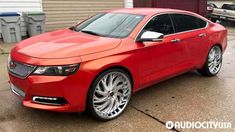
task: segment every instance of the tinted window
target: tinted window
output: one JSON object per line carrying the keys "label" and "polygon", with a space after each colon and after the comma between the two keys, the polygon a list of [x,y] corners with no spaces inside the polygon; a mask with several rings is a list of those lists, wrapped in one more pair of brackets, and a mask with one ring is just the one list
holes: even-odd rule
{"label": "tinted window", "polygon": [[206,27],[207,24],[208,23],[203,20],[201,20],[201,19],[190,15],[180,14],[173,14],[171,15],[174,22],[174,25],[176,32],[180,32],[192,30],[201,28]]}
{"label": "tinted window", "polygon": [[235,5],[233,4],[224,4],[222,7],[222,9],[233,10],[235,10]]}
{"label": "tinted window", "polygon": [[99,14],[87,20],[76,27],[75,28],[74,30],[90,34],[107,37],[113,37],[118,38],[127,37],[134,29],[144,17],[145,16],[139,15],[130,14],[120,13],[102,13],[104,14]]}
{"label": "tinted window", "polygon": [[155,32],[162,33],[165,35],[174,33],[174,31],[172,23],[169,15],[167,14],[163,14],[165,15],[160,15],[155,17],[151,20],[148,23],[144,28],[142,32],[147,31],[151,31]]}

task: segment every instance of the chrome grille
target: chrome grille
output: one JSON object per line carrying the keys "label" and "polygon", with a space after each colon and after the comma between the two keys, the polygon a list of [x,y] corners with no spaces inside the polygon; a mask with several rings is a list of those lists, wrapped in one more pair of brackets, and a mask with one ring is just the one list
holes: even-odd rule
{"label": "chrome grille", "polygon": [[37,66],[27,65],[29,64],[24,64],[14,61],[10,60],[8,63],[8,69],[10,73],[20,78],[25,78],[33,72],[36,67]]}

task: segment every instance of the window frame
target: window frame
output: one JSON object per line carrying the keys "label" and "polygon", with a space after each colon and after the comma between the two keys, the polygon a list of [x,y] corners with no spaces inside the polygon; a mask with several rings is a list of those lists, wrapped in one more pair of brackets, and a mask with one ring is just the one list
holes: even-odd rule
{"label": "window frame", "polygon": [[[168,14],[170,18],[173,25],[174,33],[166,35],[163,36],[166,37],[167,37],[179,34],[186,33],[199,30],[208,28],[209,22],[205,20],[200,18],[195,15],[189,13],[177,12],[167,12],[165,13],[159,13],[154,15],[148,19],[148,20],[142,27],[137,34],[135,38],[135,42],[137,42],[137,40],[140,36],[140,34],[148,23],[155,17],[159,16],[160,15]],[[174,21],[173,20],[171,15],[173,14],[179,14],[192,16],[202,20],[206,22],[206,26],[205,27],[191,30],[184,31],[180,32],[176,32],[175,29]]]}

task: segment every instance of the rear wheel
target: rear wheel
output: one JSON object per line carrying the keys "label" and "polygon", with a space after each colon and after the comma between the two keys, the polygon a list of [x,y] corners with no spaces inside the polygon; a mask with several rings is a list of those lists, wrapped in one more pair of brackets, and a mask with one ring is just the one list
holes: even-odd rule
{"label": "rear wheel", "polygon": [[203,68],[204,69],[202,69],[198,71],[204,75],[209,76],[214,76],[218,74],[221,68],[222,64],[222,53],[221,48],[217,45],[216,45],[211,48],[209,53],[205,64]]}
{"label": "rear wheel", "polygon": [[112,69],[104,72],[99,75],[95,80],[88,94],[88,108],[94,117],[100,120],[110,120],[115,118],[122,114],[128,104],[130,100],[132,91],[132,87],[130,77],[128,74],[121,70],[117,69]]}

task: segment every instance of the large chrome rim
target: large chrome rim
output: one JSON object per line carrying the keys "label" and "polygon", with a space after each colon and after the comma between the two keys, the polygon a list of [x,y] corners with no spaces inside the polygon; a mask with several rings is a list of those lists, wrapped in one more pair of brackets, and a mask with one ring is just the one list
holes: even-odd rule
{"label": "large chrome rim", "polygon": [[221,50],[218,46],[214,46],[216,47],[213,47],[210,51],[208,58],[208,65],[209,71],[213,74],[217,74],[220,70],[222,63],[222,55]]}
{"label": "large chrome rim", "polygon": [[102,118],[107,119],[114,118],[120,114],[121,114],[127,105],[130,99],[131,95],[131,84],[129,78],[124,74],[120,72],[111,72],[103,77],[98,83],[95,88],[95,90],[93,94],[93,106],[95,110],[96,113]]}

